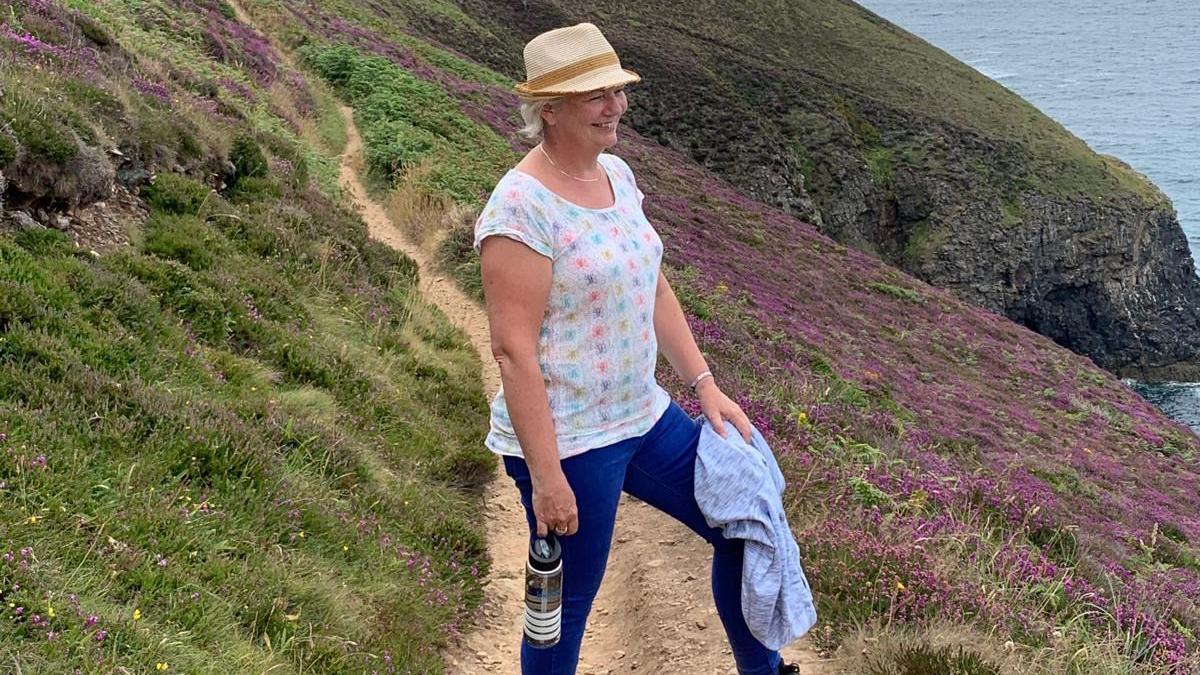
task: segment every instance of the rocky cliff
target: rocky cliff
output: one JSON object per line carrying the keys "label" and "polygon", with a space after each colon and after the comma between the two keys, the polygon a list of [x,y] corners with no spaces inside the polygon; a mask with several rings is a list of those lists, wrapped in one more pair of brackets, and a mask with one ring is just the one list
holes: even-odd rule
{"label": "rocky cliff", "polygon": [[809,220],[835,239],[870,252],[969,301],[1004,314],[1091,358],[1109,370],[1134,377],[1200,379],[1200,286],[1185,239],[1167,199],[1143,177],[1115,158],[1102,156],[1018,96],[946,54],[853,3],[830,0],[801,2],[691,3],[556,0],[508,2],[459,1],[475,23],[428,14],[410,28],[444,42],[521,80],[523,42],[542,30],[586,19],[601,25],[628,67],[645,77],[632,91],[628,120],[639,131],[694,158],[756,198]]}

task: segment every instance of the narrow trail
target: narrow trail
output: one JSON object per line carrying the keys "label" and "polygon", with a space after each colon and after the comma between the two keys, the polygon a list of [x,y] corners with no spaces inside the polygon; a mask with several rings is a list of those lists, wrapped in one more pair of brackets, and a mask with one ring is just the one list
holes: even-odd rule
{"label": "narrow trail", "polygon": [[[722,675],[736,672],[713,602],[709,582],[710,555],[706,544],[682,525],[649,506],[622,495],[608,567],[586,629],[578,671],[579,675],[616,675],[630,673]],[[484,585],[485,595],[479,624],[445,655],[451,675],[477,675],[518,672],[527,527],[517,491],[501,469],[495,479],[486,487],[483,511],[492,570]],[[370,198],[358,175],[364,165],[362,142],[349,107],[340,106],[349,138],[340,160],[339,180],[368,226],[370,236],[408,255],[419,265],[419,292],[468,335],[481,360],[483,385],[489,400],[501,386],[498,366],[491,357],[486,312],[446,277],[438,273],[428,253],[402,233],[379,204]],[[801,664],[801,675],[823,675],[833,671],[804,640],[784,650],[784,659]],[[235,0],[228,0],[240,22],[258,29],[251,15]],[[286,65],[297,68],[289,52],[271,40]]]}
{"label": "narrow trail", "polygon": [[[579,670],[580,675],[603,675],[635,672],[717,674],[734,673],[733,661],[711,598],[708,545],[680,524],[644,503],[624,497],[621,504],[609,565],[585,635]],[[518,672],[520,621],[527,528],[517,490],[500,470],[486,491],[484,511],[493,573],[486,581],[481,623],[447,654],[449,672],[464,675]],[[457,288],[452,280],[437,273],[427,253],[400,233],[380,205],[369,198],[355,170],[362,165],[362,144],[349,107],[343,107],[349,141],[342,158],[340,180],[359,208],[371,236],[405,253],[419,264],[421,293],[469,335],[482,360],[484,387],[490,399],[500,385],[499,369],[491,357],[486,312]],[[788,660],[803,663],[804,673],[817,674],[825,670],[813,650],[802,643],[784,653]]]}

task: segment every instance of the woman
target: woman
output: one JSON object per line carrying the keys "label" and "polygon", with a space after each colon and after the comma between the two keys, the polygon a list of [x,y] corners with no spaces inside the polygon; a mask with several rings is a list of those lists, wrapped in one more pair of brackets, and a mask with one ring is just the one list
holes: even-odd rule
{"label": "woman", "polygon": [[712,577],[714,597],[740,673],[751,675],[799,672],[749,634],[740,608],[743,544],[707,526],[695,500],[692,483],[699,427],[654,379],[658,349],[698,396],[702,412],[724,437],[728,422],[749,441],[751,424],[740,407],[721,391],[696,345],[677,298],[660,270],[662,243],[641,210],[642,195],[626,162],[603,151],[617,143],[617,125],[627,106],[624,86],[641,78],[621,67],[614,51],[595,26],[585,23],[544,33],[530,41],[524,51],[528,80],[518,85],[526,136],[542,141],[499,181],[476,225],[475,248],[479,253],[494,356],[500,367],[502,386],[492,404],[487,446],[499,455],[521,494],[532,535],[558,534],[563,547],[562,639],[550,649],[521,648],[522,672],[542,675],[575,672],[584,626],[606,565],[619,498],[622,489],[683,522],[714,546]]}

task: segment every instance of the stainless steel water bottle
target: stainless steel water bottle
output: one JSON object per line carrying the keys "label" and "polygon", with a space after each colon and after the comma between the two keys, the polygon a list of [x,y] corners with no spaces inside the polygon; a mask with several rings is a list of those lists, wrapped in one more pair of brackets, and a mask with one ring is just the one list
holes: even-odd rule
{"label": "stainless steel water bottle", "polygon": [[562,603],[562,574],[561,545],[554,534],[550,533],[545,537],[536,537],[531,540],[527,564],[524,622],[525,641],[531,646],[537,648],[548,648],[558,643],[561,635]]}

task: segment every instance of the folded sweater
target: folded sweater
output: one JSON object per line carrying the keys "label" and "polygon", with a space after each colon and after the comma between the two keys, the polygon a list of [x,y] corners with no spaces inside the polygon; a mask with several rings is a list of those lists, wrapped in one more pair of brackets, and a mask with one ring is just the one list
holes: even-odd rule
{"label": "folded sweater", "polygon": [[732,424],[726,423],[729,438],[722,439],[702,415],[698,420],[701,425],[694,480],[695,496],[709,526],[722,528],[725,538],[745,540],[744,562],[741,595],[743,614],[751,633],[770,649],[778,649],[806,633],[816,622],[816,613],[810,588],[801,566],[799,548],[788,525],[781,498],[786,483],[775,459],[763,436],[754,428],[751,444],[747,444]]}

